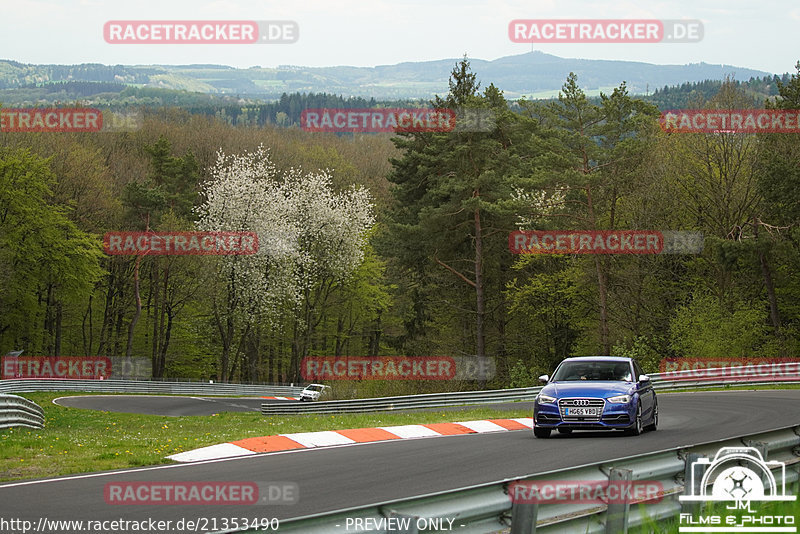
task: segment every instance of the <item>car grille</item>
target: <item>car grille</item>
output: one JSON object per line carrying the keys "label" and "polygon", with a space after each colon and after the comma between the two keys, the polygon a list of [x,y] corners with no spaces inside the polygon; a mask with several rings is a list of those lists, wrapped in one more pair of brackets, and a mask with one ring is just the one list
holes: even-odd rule
{"label": "car grille", "polygon": [[[605,403],[604,399],[592,398],[565,398],[558,401],[560,414],[563,421],[578,422],[600,421]],[[566,415],[567,409],[572,407],[589,408],[599,408],[597,415],[591,416],[582,416]]]}

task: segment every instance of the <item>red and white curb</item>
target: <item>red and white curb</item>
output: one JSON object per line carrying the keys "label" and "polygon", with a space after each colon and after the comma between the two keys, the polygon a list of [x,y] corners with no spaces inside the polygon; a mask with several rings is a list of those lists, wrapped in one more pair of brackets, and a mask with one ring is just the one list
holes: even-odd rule
{"label": "red and white curb", "polygon": [[299,398],[291,397],[285,397],[267,396],[263,396],[259,398],[277,400],[295,400],[295,401],[299,400]]}
{"label": "red and white curb", "polygon": [[168,456],[168,458],[181,462],[188,462],[226,458],[297,449],[303,449],[400,439],[411,439],[465,434],[499,432],[518,430],[529,430],[533,428],[533,418],[519,418],[517,419],[501,419],[483,420],[449,423],[438,423],[327,431],[296,433],[242,439],[237,441],[209,446]]}

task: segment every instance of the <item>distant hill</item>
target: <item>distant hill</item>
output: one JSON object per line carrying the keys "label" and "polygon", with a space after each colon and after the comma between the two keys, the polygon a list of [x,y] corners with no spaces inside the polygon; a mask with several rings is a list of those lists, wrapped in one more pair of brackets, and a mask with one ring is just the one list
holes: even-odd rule
{"label": "distant hill", "polygon": [[[459,58],[424,62],[410,62],[372,67],[335,66],[325,67],[281,66],[275,68],[253,67],[246,69],[217,65],[111,65],[92,64],[70,65],[31,65],[9,60],[0,60],[0,88],[4,102],[15,102],[27,95],[52,94],[50,90],[38,93],[33,89],[55,83],[103,82],[102,91],[113,93],[119,85],[205,93],[211,95],[271,100],[280,98],[283,93],[325,93],[385,100],[408,99],[430,99],[436,94],[447,94],[449,74]],[[563,58],[538,51],[491,60],[470,59],[472,68],[484,86],[493,83],[510,99],[522,97],[545,98],[555,96],[570,72],[575,72],[582,88],[590,95],[606,92],[626,80],[630,92],[634,94],[652,93],[658,88],[708,80],[720,80],[729,75],[740,81],[767,76],[772,73],[728,65],[713,65],[705,63],[682,65],[658,65],[641,62]],[[87,91],[88,87],[72,85],[72,89]]]}

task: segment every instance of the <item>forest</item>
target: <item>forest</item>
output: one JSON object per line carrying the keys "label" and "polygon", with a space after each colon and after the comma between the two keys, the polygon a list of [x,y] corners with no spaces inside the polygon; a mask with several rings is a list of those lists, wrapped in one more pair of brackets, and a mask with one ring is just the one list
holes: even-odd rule
{"label": "forest", "polygon": [[[175,106],[146,107],[140,129],[131,132],[43,133],[0,132],[0,354],[23,349],[25,356],[100,356],[150,359],[153,378],[285,383],[300,381],[300,361],[309,356],[466,356],[492,360],[497,373],[489,382],[458,384],[462,388],[527,386],[565,357],[596,354],[633,355],[649,373],[665,358],[799,357],[800,327],[800,144],[792,134],[666,133],[658,126],[659,108],[649,99],[629,95],[624,82],[599,100],[586,97],[575,74],[567,77],[557,100],[509,102],[491,81],[481,81],[465,59],[453,67],[448,94],[429,103],[434,107],[490,109],[497,119],[492,131],[341,135],[305,132],[290,123],[317,99],[283,99],[288,112],[252,108],[250,120],[235,120]],[[507,239],[514,230],[644,230],[701,232],[705,239],[700,254],[642,255],[512,254]],[[255,256],[132,256],[104,254],[101,240],[108,231],[257,231],[261,248]],[[800,62],[796,73],[756,93],[733,80],[694,89],[685,107],[800,109]],[[453,385],[404,384],[409,392]],[[666,88],[654,96],[680,103]]]}

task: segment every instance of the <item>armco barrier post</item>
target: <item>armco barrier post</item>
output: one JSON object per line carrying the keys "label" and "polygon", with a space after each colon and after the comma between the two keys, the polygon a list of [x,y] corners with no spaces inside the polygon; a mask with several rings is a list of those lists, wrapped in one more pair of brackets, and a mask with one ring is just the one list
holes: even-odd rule
{"label": "armco barrier post", "polygon": [[[702,486],[702,479],[706,466],[705,464],[698,464],[695,469],[695,464],[700,458],[704,458],[705,455],[694,453],[687,453],[685,459],[684,482],[684,495],[701,495]],[[697,501],[681,501],[681,513],[696,514],[700,509],[701,503]]]}
{"label": "armco barrier post", "polygon": [[538,517],[538,503],[527,503],[515,502],[512,506],[512,513],[510,534],[535,534],[536,530],[536,525]]}
{"label": "armco barrier post", "polygon": [[[606,534],[627,534],[630,503],[625,500],[620,499],[619,501],[609,502],[607,506],[606,517]],[[632,482],[632,469],[611,468],[608,475],[609,485],[622,482],[626,486]]]}
{"label": "armco barrier post", "polygon": [[[791,488],[790,493],[794,495],[800,495],[800,464],[794,464],[792,467],[796,474],[796,476],[791,484]],[[791,451],[794,456],[800,457],[800,446],[794,446]],[[800,426],[793,427],[793,431],[796,435],[800,436]],[[791,468],[787,465],[787,471]]]}
{"label": "armco barrier post", "polygon": [[[746,446],[754,448],[761,454],[762,458],[765,462],[769,460],[768,457],[769,449],[767,443],[759,441],[755,441],[745,440],[744,443]],[[764,485],[765,488],[768,487],[768,480],[766,472],[761,472],[761,481]]]}

